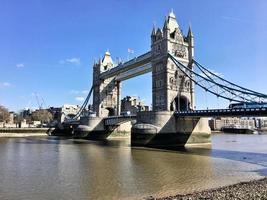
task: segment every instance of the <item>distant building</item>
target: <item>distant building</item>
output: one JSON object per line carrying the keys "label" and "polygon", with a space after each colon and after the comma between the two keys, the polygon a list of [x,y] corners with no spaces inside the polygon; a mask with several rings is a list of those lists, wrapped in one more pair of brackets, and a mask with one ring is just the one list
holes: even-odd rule
{"label": "distant building", "polygon": [[24,119],[31,116],[32,112],[33,111],[29,109],[25,109],[23,110],[22,110],[20,114],[22,118],[23,117]]}
{"label": "distant building", "polygon": [[267,117],[256,117],[255,120],[255,124],[258,129],[267,130]]}
{"label": "distant building", "polygon": [[61,107],[50,107],[49,111],[52,113],[53,117],[53,119],[54,121],[63,122],[66,116],[75,116],[78,112],[80,108],[80,106],[79,105],[65,104]]}
{"label": "distant building", "polygon": [[9,123],[11,124],[15,123],[14,122],[15,113],[13,112],[9,112]]}
{"label": "distant building", "polygon": [[131,114],[135,114],[140,111],[147,111],[149,110],[149,106],[146,106],[143,101],[142,101],[138,98],[134,96],[127,96],[121,100],[121,114],[125,113],[126,112],[130,111]]}
{"label": "distant building", "polygon": [[61,122],[61,113],[62,107],[50,107],[49,110],[53,117],[53,121],[57,121]]}
{"label": "distant building", "polygon": [[221,130],[222,127],[226,126],[235,125],[239,125],[243,127],[248,127],[255,128],[255,121],[254,119],[250,119],[235,117],[223,117],[221,118],[214,118],[209,121],[209,123],[211,130]]}

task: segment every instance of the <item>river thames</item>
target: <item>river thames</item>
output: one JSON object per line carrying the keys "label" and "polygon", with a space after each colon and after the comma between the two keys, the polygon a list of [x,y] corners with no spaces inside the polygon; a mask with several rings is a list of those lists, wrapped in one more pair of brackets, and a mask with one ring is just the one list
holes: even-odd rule
{"label": "river thames", "polygon": [[27,200],[42,199],[140,199],[150,196],[165,196],[196,191],[261,178],[267,175],[267,135],[243,135],[217,134],[212,136],[212,147],[207,146],[172,150],[164,150],[148,148],[130,148],[130,138],[113,138],[103,142],[74,139],[64,139],[56,137],[1,138],[0,139],[0,199],[23,199]]}

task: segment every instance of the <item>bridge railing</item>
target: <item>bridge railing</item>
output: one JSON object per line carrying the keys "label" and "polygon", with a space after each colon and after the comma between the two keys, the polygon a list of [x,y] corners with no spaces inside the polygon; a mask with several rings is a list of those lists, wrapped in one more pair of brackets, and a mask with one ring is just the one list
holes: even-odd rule
{"label": "bridge railing", "polygon": [[236,109],[216,109],[198,110],[180,111],[175,112],[175,114],[177,117],[190,116],[197,116],[195,117],[202,116],[208,117],[219,116],[245,116],[243,117],[250,116],[267,116],[267,108],[240,108]]}

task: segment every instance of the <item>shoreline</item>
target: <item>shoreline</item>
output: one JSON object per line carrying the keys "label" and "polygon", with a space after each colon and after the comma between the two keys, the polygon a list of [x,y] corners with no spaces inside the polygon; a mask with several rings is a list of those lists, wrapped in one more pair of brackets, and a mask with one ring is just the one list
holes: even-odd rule
{"label": "shoreline", "polygon": [[5,138],[18,137],[22,137],[20,138],[26,137],[30,137],[45,136],[50,136],[46,133],[0,133],[0,138]]}
{"label": "shoreline", "polygon": [[247,200],[254,200],[263,199],[261,200],[267,199],[267,177],[263,178],[239,183],[206,190],[194,192],[186,194],[178,194],[173,196],[163,197],[158,198],[151,196],[145,198],[145,200],[197,200],[202,199],[211,200],[215,199],[224,200],[234,200],[238,199]]}
{"label": "shoreline", "polygon": [[47,136],[50,134],[48,134],[51,129],[47,128],[0,128],[0,138],[9,137],[22,137],[39,136]]}

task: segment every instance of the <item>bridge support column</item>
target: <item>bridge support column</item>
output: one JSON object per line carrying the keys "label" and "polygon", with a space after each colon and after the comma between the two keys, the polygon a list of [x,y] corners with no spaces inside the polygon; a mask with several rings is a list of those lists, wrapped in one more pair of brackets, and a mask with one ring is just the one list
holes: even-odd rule
{"label": "bridge support column", "polygon": [[173,112],[163,111],[158,112],[152,111],[147,112],[141,112],[137,114],[137,123],[132,127],[131,138],[131,144],[134,146],[142,146],[165,147],[184,146],[188,145],[197,144],[208,144],[212,141],[210,139],[211,131],[208,125],[208,118],[186,117],[180,118],[174,117]]}
{"label": "bridge support column", "polygon": [[117,90],[117,115],[119,116],[121,112],[121,82],[119,81],[116,82]]}

